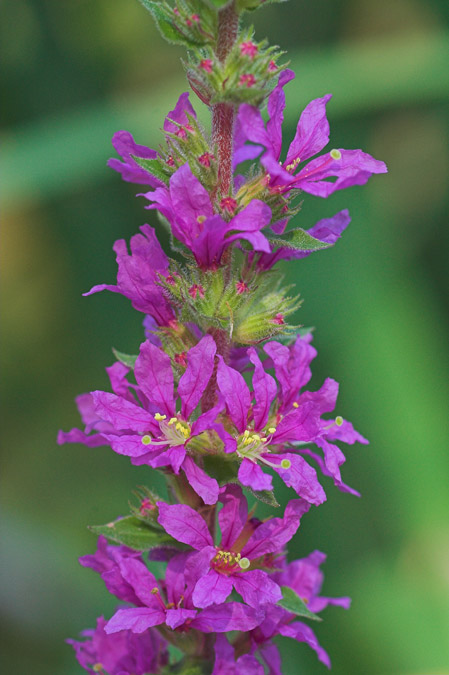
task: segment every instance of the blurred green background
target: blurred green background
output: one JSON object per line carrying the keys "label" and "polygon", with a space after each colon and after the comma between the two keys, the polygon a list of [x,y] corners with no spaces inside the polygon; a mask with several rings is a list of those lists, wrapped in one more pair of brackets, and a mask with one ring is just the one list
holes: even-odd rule
{"label": "blurred green background", "polygon": [[[258,34],[287,49],[298,78],[287,88],[287,137],[291,137],[301,109],[312,98],[334,92],[329,111],[333,147],[360,147],[388,163],[390,173],[324,200],[307,196],[296,223],[305,227],[348,206],[354,220],[336,247],[284,268],[290,281],[295,281],[305,300],[297,320],[316,329],[315,343],[319,351],[312,383],[316,389],[328,374],[342,383],[338,413],[348,417],[371,441],[371,446],[350,448],[343,478],[363,493],[363,500],[339,493],[327,482],[328,502],[305,517],[290,554],[301,557],[316,548],[327,552],[325,594],[353,596],[351,612],[330,608],[316,632],[333,659],[333,675],[424,675],[449,673],[448,461],[447,457],[448,393],[447,313],[449,132],[449,8],[447,0],[295,0],[268,7],[254,16]],[[0,31],[3,48],[3,233],[2,272],[5,295],[3,318],[4,392],[1,634],[5,673],[81,673],[64,639],[93,624],[98,614],[110,616],[114,603],[95,574],[78,566],[77,556],[94,551],[95,541],[85,525],[103,523],[124,512],[135,484],[158,484],[150,469],[135,468],[108,449],[55,445],[57,428],[68,429],[80,423],[72,398],[82,391],[108,387],[103,367],[112,364],[111,346],[134,354],[141,339],[141,318],[124,299],[109,293],[83,299],[80,294],[96,283],[114,281],[116,268],[111,245],[116,238],[129,238],[143,222],[155,220],[135,197],[136,188],[105,167],[114,130],[131,129],[140,143],[158,146],[163,117],[185,86],[179,57],[184,53],[162,42],[150,17],[135,0],[7,0],[0,4]],[[285,675],[325,673],[325,669],[307,647],[281,640]]]}

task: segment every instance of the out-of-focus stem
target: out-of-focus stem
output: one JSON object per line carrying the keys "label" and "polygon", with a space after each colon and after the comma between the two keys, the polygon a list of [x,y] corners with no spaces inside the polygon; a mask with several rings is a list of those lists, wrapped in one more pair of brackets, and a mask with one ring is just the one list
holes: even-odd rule
{"label": "out-of-focus stem", "polygon": [[[218,179],[216,191],[222,195],[226,195],[230,190],[232,183],[232,170],[233,138],[235,115],[235,106],[225,103],[220,103],[212,106],[212,140],[217,149],[218,173]],[[220,11],[218,17],[218,34],[216,54],[220,62],[223,63],[237,38],[239,19],[235,9],[235,3],[233,2]]]}

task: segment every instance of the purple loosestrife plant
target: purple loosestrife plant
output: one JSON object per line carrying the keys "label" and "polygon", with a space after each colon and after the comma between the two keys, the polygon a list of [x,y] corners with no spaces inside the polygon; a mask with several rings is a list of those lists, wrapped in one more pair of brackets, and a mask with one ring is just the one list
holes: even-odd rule
{"label": "purple loosestrife plant", "polygon": [[[96,629],[83,632],[83,641],[68,640],[85,671],[102,675],[141,675],[177,673],[187,675],[277,675],[282,672],[281,657],[273,639],[278,634],[308,644],[327,667],[331,663],[310,625],[329,604],[349,608],[350,599],[321,597],[323,553],[316,551],[301,559],[288,562],[287,543],[296,535],[302,516],[327,499],[321,481],[330,478],[340,491],[359,494],[343,482],[340,469],[346,458],[338,444],[368,443],[336,409],[338,384],[328,377],[317,391],[308,389],[315,352],[310,333],[287,321],[301,303],[283,284],[277,262],[302,258],[335,244],[351,220],[346,209],[306,229],[289,225],[299,211],[297,198],[326,198],[336,190],[366,183],[372,174],[386,172],[386,165],[360,150],[325,149],[330,139],[326,110],[331,94],[315,99],[305,107],[286,153],[281,152],[285,86],[295,75],[282,64],[279,49],[255,40],[252,28],[241,28],[241,15],[258,9],[266,0],[140,0],[153,17],[163,37],[189,49],[185,65],[190,88],[211,111],[211,130],[201,127],[188,93],[183,92],[163,123],[163,142],[157,151],[136,143],[129,131],[118,131],[112,141],[119,157],[108,161],[124,180],[145,186],[144,205],[170,230],[173,253],[164,252],[158,241],[158,226],[143,225],[128,244],[122,239],[113,244],[118,266],[117,283],[97,285],[84,295],[106,290],[124,295],[145,318],[138,355],[115,352],[116,362],[107,369],[112,391],[95,391],[78,396],[77,403],[84,428],[59,433],[58,443],[82,443],[93,449],[104,444],[133,463],[162,472],[168,484],[165,499],[148,487],[140,487],[130,514],[91,529],[99,535],[97,552],[80,558],[81,564],[96,571],[119,604],[112,616],[98,618]],[[261,520],[255,515],[257,499],[277,508],[275,474],[292,490],[283,514]]]}

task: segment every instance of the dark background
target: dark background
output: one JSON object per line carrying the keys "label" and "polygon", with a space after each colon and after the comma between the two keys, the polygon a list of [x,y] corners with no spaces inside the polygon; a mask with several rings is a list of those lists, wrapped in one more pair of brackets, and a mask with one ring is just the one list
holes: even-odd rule
{"label": "dark background", "polygon": [[[288,86],[287,139],[292,136],[300,111],[310,99],[334,92],[328,111],[332,130],[331,147],[360,147],[388,163],[390,173],[324,200],[307,196],[297,224],[305,227],[348,206],[354,221],[336,247],[284,268],[290,281],[296,282],[305,301],[297,320],[316,329],[315,343],[319,350],[312,383],[317,389],[326,375],[342,382],[338,411],[371,440],[371,445],[349,448],[343,479],[363,492],[363,500],[336,492],[327,481],[328,502],[305,517],[290,554],[301,557],[315,548],[327,551],[325,594],[353,596],[351,612],[330,607],[316,632],[333,659],[333,675],[448,675],[448,601],[449,579],[448,523],[447,398],[448,389],[447,316],[448,204],[449,12],[447,0],[293,0],[263,9],[255,18],[257,34],[288,50],[298,78]],[[183,52],[162,42],[149,15],[135,0],[12,0],[1,3],[0,34],[3,52],[3,285],[4,423],[1,611],[4,671],[36,675],[81,673],[64,639],[93,624],[100,613],[110,616],[115,603],[94,573],[78,566],[77,556],[94,551],[95,541],[85,525],[103,523],[125,511],[132,488],[140,483],[159,484],[150,469],[136,468],[110,450],[56,445],[56,432],[79,424],[73,398],[79,392],[108,387],[103,367],[112,364],[111,346],[134,354],[142,337],[140,315],[123,299],[110,293],[82,299],[81,294],[95,284],[116,279],[112,241],[133,235],[144,221],[154,222],[134,195],[137,190],[105,167],[114,130],[131,129],[139,143],[158,146],[163,117],[185,86],[179,58]],[[324,673],[325,669],[306,646],[281,640],[285,675]]]}

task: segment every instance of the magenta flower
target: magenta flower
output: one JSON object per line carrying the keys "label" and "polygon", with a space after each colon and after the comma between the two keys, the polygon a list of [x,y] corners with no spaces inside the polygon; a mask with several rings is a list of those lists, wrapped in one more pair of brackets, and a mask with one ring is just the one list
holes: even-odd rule
{"label": "magenta flower", "polygon": [[236,602],[222,604],[199,611],[192,602],[191,585],[189,577],[188,561],[192,554],[182,553],[172,557],[168,562],[164,581],[159,583],[141,559],[125,557],[118,560],[118,571],[124,583],[132,588],[136,598],[133,602],[136,606],[118,609],[105,626],[105,631],[109,634],[127,630],[137,634],[144,633],[147,629],[164,624],[172,630],[184,631],[195,629],[204,632],[224,632],[234,630],[249,630],[257,626],[264,618],[264,613]]}
{"label": "magenta flower", "polygon": [[[298,167],[322,150],[329,143],[329,125],[326,115],[326,104],[332,98],[330,94],[309,103],[300,116],[295,136],[288,149],[286,159],[281,163],[283,111],[285,107],[285,96],[283,88],[295,75],[293,71],[287,69],[280,74],[278,84],[269,96],[268,103],[269,120],[265,126],[259,109],[248,104],[241,104],[239,111],[239,120],[240,126],[247,140],[266,150],[260,160],[270,177],[270,186],[273,190],[282,194],[288,193],[293,189],[300,189],[316,196],[327,197],[337,190],[352,186],[365,184],[372,174],[387,172],[386,165],[360,150],[334,149],[302,166],[297,173]],[[328,182],[327,178],[337,178]]]}
{"label": "magenta flower", "polygon": [[254,400],[246,383],[241,374],[229,366],[220,358],[217,374],[217,384],[225,401],[229,417],[235,428],[236,454],[241,463],[238,472],[239,482],[257,491],[272,490],[272,476],[263,472],[262,467],[272,468],[289,487],[293,487],[298,495],[312,504],[318,505],[325,501],[326,497],[323,489],[318,481],[316,472],[300,455],[284,452],[284,445],[289,442],[296,441],[303,443],[311,442],[318,436],[320,428],[320,411],[314,402],[306,403],[299,409],[293,408],[283,416],[270,411],[277,392],[276,382],[265,370],[254,348],[249,348],[248,355],[255,368],[253,378]]}
{"label": "magenta flower", "polygon": [[105,632],[106,620],[101,616],[97,621],[96,629],[83,631],[82,636],[86,640],[78,641],[70,639],[66,641],[74,648],[79,664],[91,675],[144,675],[148,673],[159,674],[168,663],[168,658],[167,644],[156,631],[149,630],[140,635],[136,635],[130,631],[123,631],[112,637]]}
{"label": "magenta flower", "polygon": [[[272,468],[289,487],[293,487],[298,495],[312,504],[318,505],[327,499],[315,472],[302,455],[308,455],[316,461],[323,474],[332,477],[336,486],[343,491],[360,494],[342,482],[339,466],[346,460],[340,449],[328,441],[337,440],[352,444],[357,441],[363,443],[368,443],[350,424],[339,416],[333,420],[322,419],[323,415],[334,410],[338,392],[338,384],[329,377],[318,392],[299,391],[311,378],[310,362],[317,353],[309,343],[311,336],[299,337],[290,348],[275,341],[266,344],[264,350],[270,358],[266,365],[273,365],[280,386],[279,391],[275,381],[266,371],[254,347],[248,350],[248,355],[255,368],[253,378],[253,395],[241,374],[229,366],[220,358],[217,374],[217,383],[225,402],[229,418],[233,425],[236,445],[235,453],[240,463],[238,478],[241,484],[258,491],[272,489],[272,477],[263,471],[263,467]],[[316,445],[323,451],[324,459],[304,446],[311,443]]]}
{"label": "magenta flower", "polygon": [[[213,338],[208,335],[186,353],[187,367],[178,384],[177,395],[180,399],[180,412],[176,411],[173,375],[170,357],[148,340],[142,344],[134,369],[137,387],[133,387],[140,402],[139,406],[130,390],[131,385],[124,386],[115,393],[96,391],[82,399],[90,413],[83,418],[88,428],[83,432],[77,429],[58,435],[58,442],[80,442],[92,447],[109,444],[116,453],[130,457],[133,464],[145,464],[155,467],[169,467],[176,475],[182,469],[192,487],[206,504],[214,504],[218,497],[218,482],[209,477],[195,461],[190,453],[189,443],[198,435],[208,430],[214,430],[225,438],[224,430],[214,420],[222,408],[221,404],[194,419],[192,416],[205,390],[213,371],[216,348]],[[92,428],[97,432],[93,435],[88,435]]]}
{"label": "magenta flower", "polygon": [[[270,640],[277,635],[282,635],[307,644],[316,652],[320,661],[330,668],[330,660],[328,654],[320,645],[313,630],[305,623],[297,620],[295,615],[280,607],[274,607],[259,626],[251,632],[251,647],[253,652],[257,650],[274,675],[282,675],[280,667],[281,663],[278,649]],[[331,598],[318,595],[324,578],[319,566],[326,560],[326,555],[318,551],[313,551],[308,557],[285,564],[282,572],[277,572],[272,575],[280,585],[292,588],[307,605],[308,609],[314,613],[320,612],[329,605],[337,606],[348,609],[351,602],[349,597]]]}
{"label": "magenta flower", "polygon": [[281,553],[284,546],[294,535],[299,526],[301,516],[308,510],[309,506],[304,500],[291,500],[287,506],[283,518],[273,518],[263,523],[254,524],[248,518],[247,502],[238,486],[232,485],[222,489],[220,499],[224,504],[218,516],[221,533],[221,543],[215,545],[207,524],[200,514],[187,505],[181,504],[169,505],[162,502],[158,502],[159,512],[158,521],[170,535],[177,540],[190,546],[198,552],[188,560],[187,565],[198,578],[191,596],[196,607],[203,607],[223,603],[231,593],[233,588],[241,595],[245,603],[256,608],[263,605],[276,603],[282,596],[278,585],[269,578],[267,572],[263,570],[265,557],[272,553]]}
{"label": "magenta flower", "polygon": [[191,251],[200,267],[209,268],[218,264],[225,249],[235,241],[246,240],[251,244],[254,250],[269,253],[271,249],[267,239],[260,230],[269,224],[271,219],[271,209],[262,201],[254,200],[227,223],[219,214],[215,214],[209,193],[193,174],[187,162],[171,176],[169,188],[162,187],[143,195],[153,203],[147,209],[158,209],[171,225],[173,235]]}
{"label": "magenta flower", "polygon": [[113,246],[118,266],[117,285],[100,284],[93,287],[85,296],[105,290],[121,294],[130,299],[134,308],[151,316],[158,326],[167,326],[176,319],[174,312],[164,294],[159,281],[159,276],[168,277],[169,262],[157,239],[153,228],[146,224],[140,228],[142,233],[134,235],[130,241],[131,255],[129,254],[125,240],[117,240]]}
{"label": "magenta flower", "polygon": [[[159,155],[156,151],[144,146],[135,143],[132,135],[126,131],[118,131],[113,136],[112,143],[115,149],[124,161],[113,158],[108,161],[108,166],[121,173],[123,180],[134,183],[147,184],[154,188],[164,185],[164,183],[144,169],[134,160],[133,156],[145,159],[157,159]],[[175,134],[182,138],[188,133],[189,127],[187,113],[196,118],[196,114],[189,100],[189,95],[186,91],[180,96],[174,109],[169,112],[164,122],[164,131]]]}

